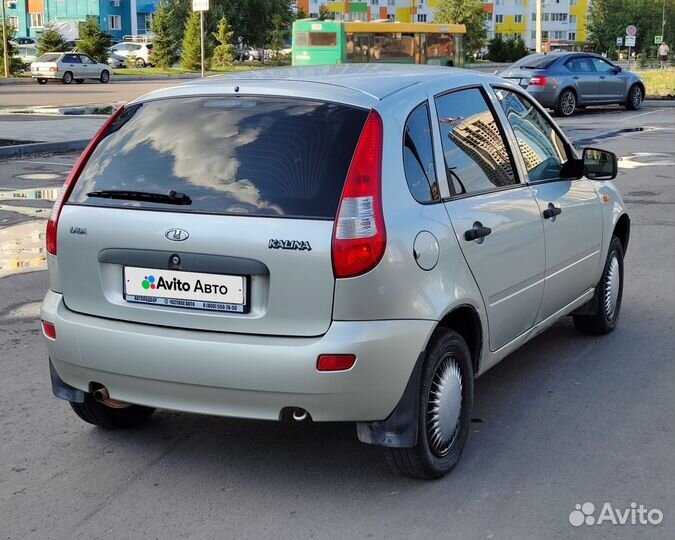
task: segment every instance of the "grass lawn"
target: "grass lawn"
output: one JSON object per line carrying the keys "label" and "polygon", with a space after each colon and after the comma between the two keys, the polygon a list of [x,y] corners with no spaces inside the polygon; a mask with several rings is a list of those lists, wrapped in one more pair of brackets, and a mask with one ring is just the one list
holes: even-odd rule
{"label": "grass lawn", "polygon": [[636,70],[635,73],[639,75],[645,83],[647,98],[654,97],[675,97],[675,68],[672,67],[666,70],[643,70],[645,71]]}

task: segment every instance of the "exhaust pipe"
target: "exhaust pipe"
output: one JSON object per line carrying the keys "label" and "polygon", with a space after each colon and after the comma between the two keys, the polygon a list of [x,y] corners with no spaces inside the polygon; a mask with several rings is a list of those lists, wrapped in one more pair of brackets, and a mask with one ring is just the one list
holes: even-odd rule
{"label": "exhaust pipe", "polygon": [[121,409],[126,408],[130,406],[130,404],[125,402],[120,401],[110,398],[109,392],[105,386],[101,385],[94,390],[93,390],[92,394],[95,401],[104,405],[111,408]]}
{"label": "exhaust pipe", "polygon": [[307,419],[308,418],[308,414],[306,410],[298,408],[293,411],[292,416],[293,420],[297,422],[301,422]]}

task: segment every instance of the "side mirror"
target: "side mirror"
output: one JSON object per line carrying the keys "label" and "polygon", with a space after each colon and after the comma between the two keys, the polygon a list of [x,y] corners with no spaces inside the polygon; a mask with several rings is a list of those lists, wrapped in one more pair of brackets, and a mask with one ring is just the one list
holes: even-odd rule
{"label": "side mirror", "polygon": [[614,66],[614,70],[615,74],[621,73],[623,71],[621,66]]}
{"label": "side mirror", "polygon": [[614,153],[604,150],[592,148],[585,148],[583,151],[583,161],[584,175],[588,178],[594,180],[612,180],[617,176],[618,170],[618,162],[617,157]]}

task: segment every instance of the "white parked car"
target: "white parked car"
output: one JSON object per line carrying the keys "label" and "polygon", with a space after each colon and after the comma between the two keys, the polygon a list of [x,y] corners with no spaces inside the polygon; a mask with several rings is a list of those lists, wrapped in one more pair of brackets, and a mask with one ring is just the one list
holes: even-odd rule
{"label": "white parked car", "polygon": [[46,84],[48,80],[53,79],[61,80],[63,84],[71,84],[73,80],[77,83],[83,83],[85,79],[95,79],[103,83],[108,83],[111,77],[112,69],[106,64],[98,63],[86,54],[54,52],[44,54],[31,64],[31,76],[40,84]]}
{"label": "white parked car", "polygon": [[37,59],[37,46],[33,45],[18,45],[18,51],[17,56],[21,59],[24,65],[29,65]]}
{"label": "white parked car", "polygon": [[[128,42],[121,42],[107,49],[109,53],[126,58],[131,57],[135,58],[134,64],[138,67],[144,67],[147,65],[154,65],[152,57],[152,43]],[[130,65],[128,61],[126,65]]]}

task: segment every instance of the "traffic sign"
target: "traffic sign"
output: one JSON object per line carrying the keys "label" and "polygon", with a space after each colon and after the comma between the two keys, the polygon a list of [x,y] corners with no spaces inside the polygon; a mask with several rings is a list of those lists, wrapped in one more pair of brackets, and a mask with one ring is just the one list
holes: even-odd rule
{"label": "traffic sign", "polygon": [[621,47],[623,44],[623,38],[621,37],[617,37],[616,40],[616,45],[617,47]]}
{"label": "traffic sign", "polygon": [[192,0],[193,11],[208,11],[209,9],[209,0]]}
{"label": "traffic sign", "polygon": [[626,29],[626,35],[629,36],[635,36],[637,33],[637,27],[633,25],[629,25]]}
{"label": "traffic sign", "polygon": [[634,47],[636,42],[636,37],[634,36],[626,36],[625,39],[625,46],[628,47]]}
{"label": "traffic sign", "polygon": [[654,44],[656,44],[657,45],[662,43],[663,41],[663,36],[661,35],[656,35],[654,39]]}

